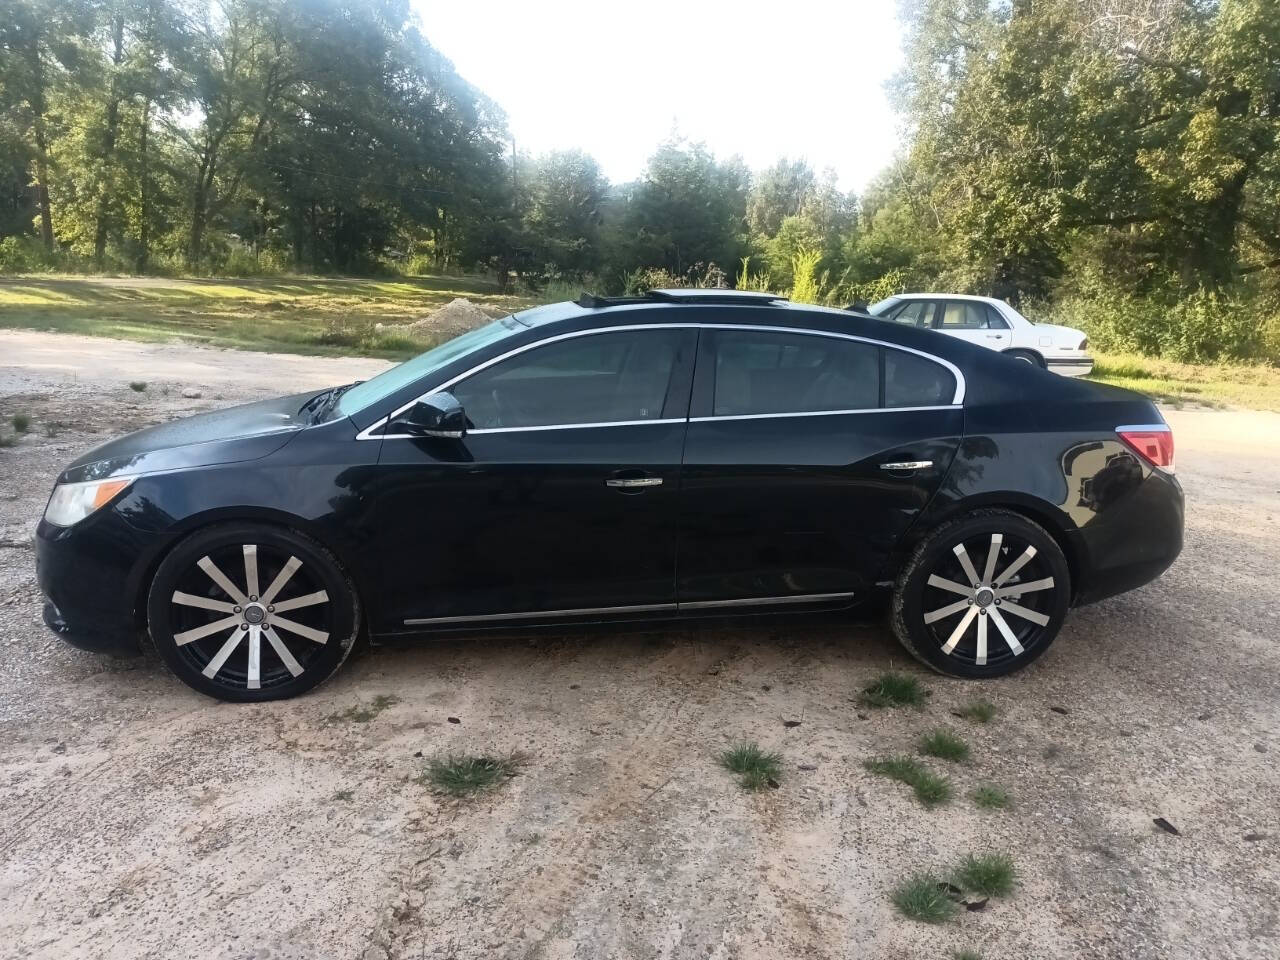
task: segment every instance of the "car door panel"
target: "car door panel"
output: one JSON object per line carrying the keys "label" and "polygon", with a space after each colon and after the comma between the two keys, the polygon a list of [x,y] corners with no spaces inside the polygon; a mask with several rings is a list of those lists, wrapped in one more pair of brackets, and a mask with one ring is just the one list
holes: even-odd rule
{"label": "car door panel", "polygon": [[[931,360],[859,340],[746,328],[703,332],[682,471],[677,597],[682,605],[863,592],[873,584],[881,565],[944,477],[963,430],[963,408],[950,405],[956,391],[955,376]],[[912,470],[887,470],[884,464],[927,463]],[[808,378],[792,377],[796,370],[805,370]]]}
{"label": "car door panel", "polygon": [[[589,369],[579,377],[553,370],[541,382],[551,398],[544,402],[523,386],[536,359],[530,352],[508,378],[496,367],[454,388],[471,403],[481,424],[459,439],[432,438],[384,440],[379,469],[377,537],[386,545],[377,631],[388,632],[488,618],[522,618],[632,607],[673,609],[679,475],[697,330],[651,331],[654,337],[675,338],[671,375],[658,387],[625,366],[612,392],[605,390],[601,372]],[[605,415],[641,417],[598,424],[591,421]],[[583,424],[541,423],[574,416]],[[649,383],[648,397],[628,380]]]}
{"label": "car door panel", "polygon": [[[692,422],[686,440],[682,483],[679,597],[681,603],[867,591],[874,583],[883,562],[936,491],[951,462],[962,432],[962,413],[959,409],[902,411]],[[881,464],[928,461],[931,466],[913,471],[888,471]]]}

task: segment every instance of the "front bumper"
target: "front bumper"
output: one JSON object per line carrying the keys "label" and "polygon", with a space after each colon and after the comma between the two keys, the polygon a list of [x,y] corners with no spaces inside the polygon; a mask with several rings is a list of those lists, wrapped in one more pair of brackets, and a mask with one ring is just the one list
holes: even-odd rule
{"label": "front bumper", "polygon": [[1082,357],[1046,357],[1046,368],[1051,372],[1059,375],[1073,377],[1086,375],[1092,372],[1094,361],[1092,357],[1086,356]]}
{"label": "front bumper", "polygon": [[141,573],[145,551],[138,533],[110,508],[68,529],[41,520],[36,535],[36,568],[38,584],[47,601],[44,610],[44,622],[56,635],[72,645],[95,652],[137,653],[141,634]]}

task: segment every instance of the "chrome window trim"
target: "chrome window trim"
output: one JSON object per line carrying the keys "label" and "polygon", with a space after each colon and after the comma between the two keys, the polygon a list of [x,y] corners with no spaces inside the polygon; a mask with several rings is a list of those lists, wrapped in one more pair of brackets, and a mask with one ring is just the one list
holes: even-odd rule
{"label": "chrome window trim", "polygon": [[704,417],[693,417],[689,420],[696,423],[718,421],[725,421],[803,417],[853,415],[949,410],[957,409],[955,405],[931,405],[927,406],[901,407],[884,407],[838,410],[808,411],[742,415],[716,415]]}
{"label": "chrome window trim", "polygon": [[523,432],[532,432],[549,430],[588,429],[604,427],[619,426],[673,424],[685,423],[687,418],[662,418],[656,419],[563,424],[514,427],[482,428],[468,430],[467,435],[493,434]]}
{"label": "chrome window trim", "polygon": [[[912,408],[902,407],[869,408],[857,411],[827,411],[750,415],[768,417],[832,414],[851,412],[891,412],[918,409],[947,409],[961,405],[965,396],[966,382],[963,373],[951,362],[927,352],[874,338],[815,329],[746,323],[738,324],[681,322],[677,323],[620,325],[567,332],[538,340],[513,349],[473,367],[402,405],[358,433],[356,440],[421,439],[411,434],[373,434],[426,397],[445,390],[457,383],[487,368],[526,351],[564,340],[599,334],[634,330],[699,329],[743,330],[814,336],[854,341],[913,354],[944,367],[954,376],[956,384],[952,403],[948,406]],[[663,422],[659,420],[646,420],[503,428],[483,428],[467,432],[478,434],[504,432],[550,430]],[[698,422],[710,419],[740,419],[744,417],[691,418]]]}
{"label": "chrome window trim", "polygon": [[407,626],[495,621],[523,620],[637,612],[676,612],[686,609],[710,609],[728,607],[799,603],[812,603],[840,599],[848,599],[857,596],[856,591],[720,600],[682,602],[519,612],[405,619],[402,623]]}

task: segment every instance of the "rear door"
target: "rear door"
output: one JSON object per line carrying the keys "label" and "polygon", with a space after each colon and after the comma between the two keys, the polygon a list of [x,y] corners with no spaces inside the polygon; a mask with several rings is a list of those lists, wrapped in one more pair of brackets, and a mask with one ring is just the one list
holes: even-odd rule
{"label": "rear door", "polygon": [[871,588],[886,557],[939,486],[962,435],[963,412],[957,403],[959,371],[925,355],[837,334],[744,326],[703,328],[682,475],[677,591],[681,610],[783,603],[845,602]]}
{"label": "rear door", "polygon": [[1002,351],[1012,346],[1012,334],[1007,321],[990,305],[980,301],[968,300],[949,300],[943,302],[937,321],[937,330],[986,348]]}

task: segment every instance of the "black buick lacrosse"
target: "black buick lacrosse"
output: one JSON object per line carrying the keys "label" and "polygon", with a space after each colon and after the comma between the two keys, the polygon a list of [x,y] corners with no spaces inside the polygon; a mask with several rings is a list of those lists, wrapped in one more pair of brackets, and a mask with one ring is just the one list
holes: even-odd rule
{"label": "black buick lacrosse", "polygon": [[1183,543],[1183,496],[1173,471],[1173,435],[1153,403],[1136,393],[1061,377],[939,333],[885,322],[857,312],[796,305],[768,295],[712,290],[656,290],[632,299],[584,298],[515,314],[451,340],[366,382],[245,405],[164,424],[109,442],[75,461],[60,474],[38,530],[37,563],[47,625],[78,647],[135,649],[145,637],[182,681],[215,698],[248,701],[296,696],[334,674],[363,630],[374,643],[394,637],[576,623],[838,610],[890,590],[892,629],[909,652],[941,673],[978,679],[1008,674],[1044,654],[1071,608],[1146,584],[1172,564]]}

